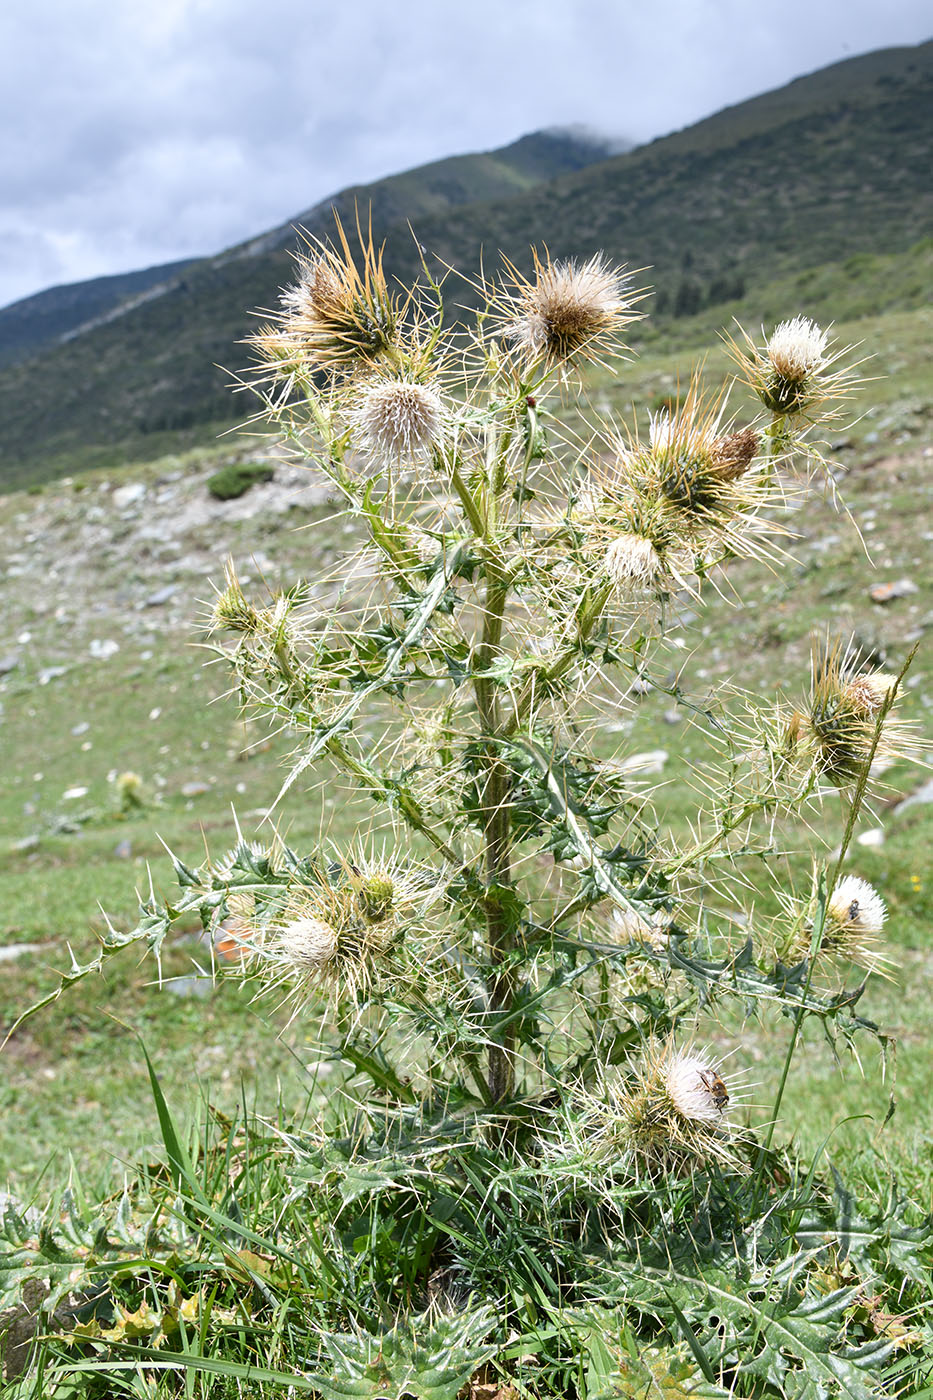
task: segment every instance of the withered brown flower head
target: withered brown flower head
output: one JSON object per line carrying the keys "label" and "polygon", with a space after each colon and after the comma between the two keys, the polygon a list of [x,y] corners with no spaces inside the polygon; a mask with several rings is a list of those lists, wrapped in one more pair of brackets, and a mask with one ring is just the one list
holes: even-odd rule
{"label": "withered brown flower head", "polygon": [[636,318],[627,274],[609,265],[601,254],[585,262],[542,260],[534,253],[534,279],[528,280],[509,265],[513,288],[505,297],[502,333],[526,360],[543,360],[549,368],[577,358],[596,359],[624,326]]}
{"label": "withered brown flower head", "polygon": [[711,457],[720,477],[727,481],[737,480],[749,469],[758,452],[760,444],[760,435],[750,427],[715,439],[712,445]]}
{"label": "withered brown flower head", "polygon": [[294,254],[299,273],[297,282],[282,292],[276,328],[264,327],[253,340],[266,363],[279,359],[289,366],[297,356],[313,369],[347,370],[375,362],[393,346],[398,336],[401,311],[399,300],[390,293],[382,263],[382,252],[373,243],[371,230],[366,238],[360,230],[360,255],[358,267],[344,230],[338,219],[336,248],[308,238],[307,249]]}

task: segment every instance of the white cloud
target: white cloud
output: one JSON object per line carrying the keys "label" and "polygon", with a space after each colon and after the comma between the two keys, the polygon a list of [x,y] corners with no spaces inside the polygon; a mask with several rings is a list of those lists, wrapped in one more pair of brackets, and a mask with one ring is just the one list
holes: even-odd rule
{"label": "white cloud", "polygon": [[0,99],[0,304],[46,285],[213,251],[281,222],[339,188],[453,153],[496,146],[543,126],[577,122],[641,140],[680,127],[707,113],[856,52],[925,38],[929,14],[921,0],[877,6],[876,0],[786,0],[782,7],[758,7],[741,0],[662,0],[647,6],[618,0],[478,0],[397,0],[393,6],[373,0],[264,0],[35,0],[0,10],[0,39],[5,79]]}

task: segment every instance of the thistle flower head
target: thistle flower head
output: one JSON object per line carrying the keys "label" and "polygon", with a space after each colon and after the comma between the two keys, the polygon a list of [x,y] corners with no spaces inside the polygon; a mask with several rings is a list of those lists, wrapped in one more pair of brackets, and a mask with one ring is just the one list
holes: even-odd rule
{"label": "thistle flower head", "polygon": [[605,555],[604,568],[612,582],[621,589],[634,588],[648,588],[656,586],[664,574],[664,565],[655,547],[649,539],[635,535],[626,534],[618,536],[610,543]]}
{"label": "thistle flower head", "polygon": [[762,347],[757,346],[748,333],[740,328],[742,342],[726,337],[731,354],[739,367],[740,377],[753,389],[767,410],[778,417],[814,417],[828,401],[847,395],[857,382],[851,368],[833,368],[851,347],[841,347],[833,352],[829,333],[807,317],[798,316],[777,325]]}
{"label": "thistle flower head", "polygon": [[372,920],[361,906],[356,890],[350,885],[340,867],[320,865],[313,871],[313,877],[291,886],[276,913],[257,929],[257,936],[250,940],[249,949],[257,973],[267,979],[273,987],[285,987],[297,1010],[310,996],[328,987],[339,997],[357,1001],[366,994],[377,977],[398,931],[392,919]]}
{"label": "thistle flower head", "polygon": [[443,400],[433,387],[409,379],[387,378],[376,380],[364,387],[359,394],[353,414],[353,421],[362,438],[363,447],[381,461],[395,462],[427,458],[442,445],[448,416]]}
{"label": "thistle flower head", "polygon": [[218,591],[208,620],[209,631],[227,630],[250,634],[258,630],[260,622],[260,615],[257,609],[247,600],[239,580],[233,560],[228,559],[224,565],[225,588]]}
{"label": "thistle flower head", "polygon": [[627,1160],[650,1175],[684,1174],[714,1163],[741,1171],[742,1167],[728,1126],[727,1112],[732,1095],[716,1061],[705,1052],[694,1048],[675,1050],[671,1044],[649,1044],[639,1063],[623,1076],[607,1078],[597,1093],[583,1094],[579,1136],[609,1160]]}
{"label": "thistle flower head", "polygon": [[891,702],[895,679],[883,672],[859,672],[854,669],[854,657],[847,646],[820,648],[814,652],[811,691],[805,714],[798,716],[797,742],[804,742],[804,753],[809,749],[820,772],[832,783],[842,787],[858,779],[868,762],[905,756],[919,747],[909,730],[891,711]]}
{"label": "thistle flower head", "polygon": [[297,919],[287,924],[279,933],[276,944],[276,952],[295,969],[312,974],[323,971],[337,954],[339,939],[336,930],[323,919],[313,916]]}
{"label": "thistle flower head", "polygon": [[674,413],[666,412],[651,416],[647,448],[633,440],[626,446],[630,472],[644,494],[658,496],[676,513],[681,530],[693,541],[700,542],[705,534],[722,534],[733,552],[743,553],[742,540],[747,535],[766,496],[763,478],[750,472],[759,441],[754,431],[722,434],[721,427],[727,401],[723,395],[710,398],[703,389],[698,370],[694,372],[684,401]]}
{"label": "thistle flower head", "polygon": [[705,1053],[693,1051],[680,1051],[669,1057],[664,1068],[664,1087],[674,1110],[683,1118],[691,1122],[718,1123],[728,1108],[729,1093],[714,1061]]}
{"label": "thistle flower head", "polygon": [[628,274],[609,265],[601,254],[581,263],[573,259],[553,263],[548,255],[543,260],[534,251],[534,276],[529,281],[509,263],[508,268],[512,285],[505,297],[502,333],[524,359],[534,362],[541,361],[550,369],[576,359],[596,359],[625,325],[636,319]]}
{"label": "thistle flower head", "polygon": [[354,894],[361,916],[372,925],[383,925],[383,936],[391,937],[396,926],[420,915],[440,897],[441,885],[433,868],[419,866],[384,849],[378,852],[368,849],[363,842],[341,862],[343,877]]}
{"label": "thistle flower head", "polygon": [[856,876],[845,876],[836,885],[827,904],[827,935],[835,942],[844,940],[852,934],[873,936],[881,933],[887,913],[884,901],[868,882]]}
{"label": "thistle flower head", "polygon": [[[827,900],[824,927],[816,959],[831,958],[841,962],[847,962],[884,976],[889,976],[893,961],[885,951],[880,937],[887,915],[885,902],[868,882],[857,876],[844,876],[836,884]],[[792,944],[793,951],[803,959],[810,955],[814,917],[812,900],[808,912],[803,912],[798,930]]]}
{"label": "thistle flower head", "polygon": [[634,430],[606,438],[607,451],[592,467],[589,482],[574,511],[586,538],[603,546],[602,568],[619,587],[690,588],[689,577],[729,555],[769,557],[764,537],[781,527],[761,509],[769,499],[768,477],[752,468],[759,440],[754,432],[722,433],[725,396],[708,397],[695,371],[684,400],[675,411],[651,415],[647,443]]}
{"label": "thistle flower head", "polygon": [[720,476],[727,481],[733,481],[744,475],[750,468],[759,450],[761,441],[760,435],[749,427],[717,438],[712,445],[711,455]]}
{"label": "thistle flower head", "polygon": [[338,218],[336,247],[309,238],[306,249],[294,254],[298,271],[297,281],[282,292],[276,326],[265,326],[252,339],[266,365],[278,366],[281,372],[293,373],[298,365],[311,369],[346,370],[374,363],[397,341],[402,311],[397,299],[390,293],[382,264],[382,252],[374,245],[371,230],[366,238],[360,230],[361,266],[357,265],[344,230]]}
{"label": "thistle flower head", "polygon": [[657,912],[649,920],[634,911],[615,906],[610,915],[610,926],[613,936],[621,942],[632,942],[646,945],[656,952],[662,951],[668,946],[669,936],[667,930],[671,920],[661,912]]}
{"label": "thistle flower head", "polygon": [[895,677],[883,672],[877,671],[857,674],[847,681],[844,688],[845,697],[853,707],[867,718],[875,717],[882,709],[896,681]]}
{"label": "thistle flower head", "polygon": [[781,380],[790,383],[799,383],[818,371],[824,364],[829,334],[807,317],[798,316],[778,324],[767,342],[766,354],[775,373]]}

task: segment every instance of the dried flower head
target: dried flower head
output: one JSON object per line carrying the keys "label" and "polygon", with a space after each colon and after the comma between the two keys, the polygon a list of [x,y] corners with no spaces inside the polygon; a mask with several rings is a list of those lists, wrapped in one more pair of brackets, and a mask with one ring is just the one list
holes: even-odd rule
{"label": "dried flower head", "polygon": [[252,339],[264,365],[291,376],[297,368],[343,370],[374,363],[397,341],[402,312],[397,298],[390,293],[382,262],[382,251],[373,244],[371,228],[366,238],[360,230],[361,266],[357,266],[344,230],[338,218],[336,248],[309,238],[306,249],[295,254],[299,279],[282,293],[276,325],[263,327]]}
{"label": "dried flower head", "polygon": [[448,415],[443,401],[433,387],[407,379],[379,379],[365,386],[359,394],[353,414],[354,425],[360,433],[364,448],[380,461],[396,462],[426,458],[442,446]]}
{"label": "dried flower head", "polygon": [[761,440],[760,435],[753,429],[747,428],[716,438],[712,445],[711,455],[721,478],[731,481],[743,476],[750,468],[759,450]]}
{"label": "dried flower head", "polygon": [[798,714],[796,741],[803,753],[810,753],[822,775],[838,786],[843,786],[859,778],[867,763],[904,756],[919,747],[908,728],[891,712],[895,679],[884,672],[859,672],[854,669],[854,656],[845,645],[831,648],[821,647],[814,650],[811,691],[805,714]]}
{"label": "dried flower head", "polygon": [[625,325],[636,319],[629,277],[620,269],[611,267],[600,254],[581,264],[573,259],[553,263],[548,255],[543,261],[535,251],[533,279],[527,279],[508,263],[512,286],[505,295],[501,328],[505,337],[526,361],[542,361],[549,369],[579,358],[596,360]]}
{"label": "dried flower head", "polygon": [[854,708],[869,718],[876,716],[883,708],[892,689],[896,683],[896,677],[880,671],[857,674],[847,681],[845,687],[845,696]]}

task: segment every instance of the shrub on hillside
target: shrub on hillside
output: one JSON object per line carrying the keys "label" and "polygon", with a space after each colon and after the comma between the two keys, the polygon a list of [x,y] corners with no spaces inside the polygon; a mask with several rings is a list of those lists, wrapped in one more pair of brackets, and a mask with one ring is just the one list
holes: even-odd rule
{"label": "shrub on hillside", "polygon": [[231,462],[212,475],[207,482],[207,488],[211,495],[219,500],[228,500],[240,497],[255,484],[271,480],[274,475],[274,469],[268,462]]}

